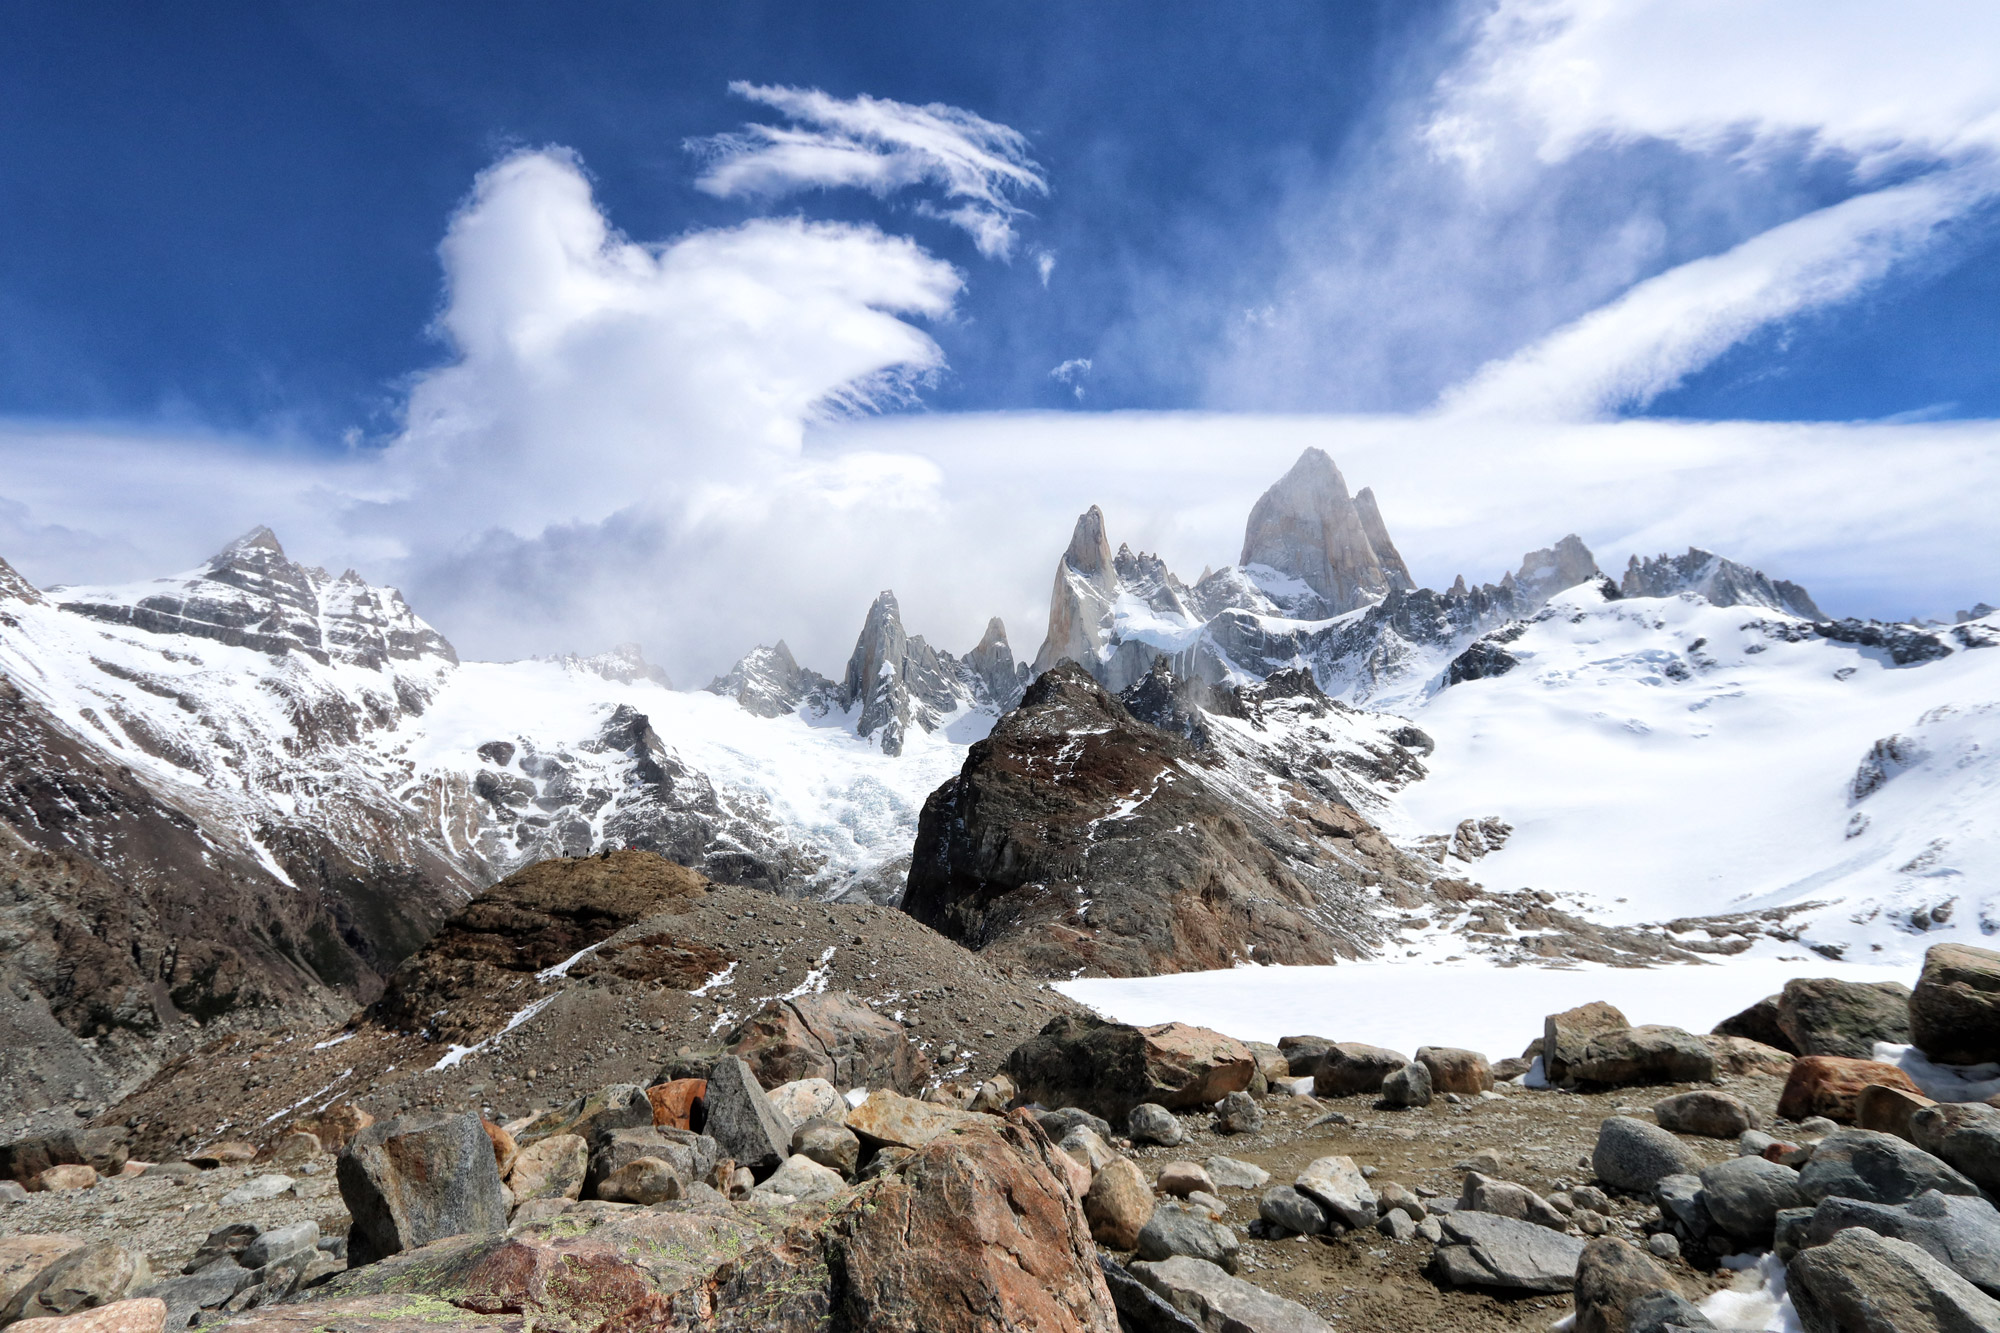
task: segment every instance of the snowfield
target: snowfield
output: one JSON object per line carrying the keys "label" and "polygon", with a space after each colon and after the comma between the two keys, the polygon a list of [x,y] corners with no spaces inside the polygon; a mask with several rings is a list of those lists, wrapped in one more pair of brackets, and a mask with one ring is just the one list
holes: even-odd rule
{"label": "snowfield", "polygon": [[[1495,888],[1529,887],[1579,897],[1600,920],[1631,923],[1814,903],[1792,921],[1812,944],[1842,948],[1847,961],[1911,964],[1939,937],[1981,940],[2000,928],[2000,650],[1963,648],[1939,660],[1896,666],[1885,651],[1817,638],[1800,619],[1760,608],[1715,608],[1695,595],[1607,600],[1594,584],[1560,593],[1505,649],[1519,661],[1507,674],[1443,688],[1409,714],[1437,743],[1427,776],[1398,797],[1411,825],[1446,830],[1463,818],[1496,815],[1515,828],[1510,841],[1467,871]],[[1968,627],[1989,635],[2000,626],[1991,618]]]}

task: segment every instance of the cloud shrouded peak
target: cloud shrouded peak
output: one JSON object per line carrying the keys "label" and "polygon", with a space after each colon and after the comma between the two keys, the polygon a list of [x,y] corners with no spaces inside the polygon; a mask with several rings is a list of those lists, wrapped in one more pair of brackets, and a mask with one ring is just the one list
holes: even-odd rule
{"label": "cloud shrouded peak", "polygon": [[1028,154],[1026,139],[1014,129],[942,103],[920,106],[864,95],[842,100],[818,90],[732,82],[732,92],[778,111],[791,124],[780,126],[752,123],[738,131],[689,141],[708,163],[697,184],[713,196],[777,198],[811,189],[860,188],[880,196],[924,184],[943,191],[946,205],[920,204],[918,210],[964,229],[988,258],[1008,258],[1017,239],[1013,221],[1025,212],[1013,199],[1022,194],[1047,194],[1048,185],[1040,167]]}

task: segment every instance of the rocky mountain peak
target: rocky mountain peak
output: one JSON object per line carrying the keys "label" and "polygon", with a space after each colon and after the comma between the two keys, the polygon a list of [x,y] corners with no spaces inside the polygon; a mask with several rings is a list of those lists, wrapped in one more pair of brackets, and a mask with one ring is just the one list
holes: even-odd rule
{"label": "rocky mountain peak", "polygon": [[[1323,600],[1327,614],[1344,614],[1378,599],[1394,585],[1371,541],[1367,525],[1337,466],[1323,450],[1308,447],[1289,471],[1259,498],[1248,520],[1240,564],[1260,565],[1300,580]],[[1408,572],[1397,555],[1398,579],[1408,584]],[[1374,523],[1382,525],[1378,508]]]}
{"label": "rocky mountain peak", "polygon": [[1593,555],[1577,535],[1569,533],[1552,547],[1526,553],[1520,568],[1512,577],[1512,585],[1537,609],[1558,593],[1602,576]]}
{"label": "rocky mountain peak", "polygon": [[787,644],[782,639],[772,646],[759,645],[706,687],[708,692],[731,698],[751,712],[762,717],[779,717],[791,713],[810,698],[831,696],[834,684],[818,673],[799,666]]}
{"label": "rocky mountain peak", "polygon": [[1375,495],[1371,487],[1363,487],[1355,497],[1355,504],[1365,532],[1389,582],[1390,588],[1401,591],[1411,591],[1417,586],[1407,566],[1390,537]]}
{"label": "rocky mountain peak", "polygon": [[1108,587],[1115,579],[1115,563],[1106,537],[1104,516],[1099,506],[1093,505],[1079,517],[1062,561],[1067,567],[1102,586]]}
{"label": "rocky mountain peak", "polygon": [[239,555],[250,557],[260,554],[283,560],[287,557],[275,533],[269,527],[259,524],[229,543],[212,559],[211,563],[220,562]]}
{"label": "rocky mountain peak", "polygon": [[983,688],[989,701],[1004,711],[1017,704],[1026,685],[1028,673],[1026,664],[1016,662],[1008,642],[1004,625],[1000,617],[993,617],[989,622],[979,642],[966,658],[965,663]]}
{"label": "rocky mountain peak", "polygon": [[42,605],[47,600],[42,593],[14,570],[4,559],[0,559],[0,601],[14,600]]}
{"label": "rocky mountain peak", "polygon": [[1826,618],[1803,587],[1785,580],[1772,580],[1758,570],[1693,546],[1682,556],[1661,555],[1648,560],[1632,555],[1619,587],[1623,596],[1668,597],[1684,592],[1695,592],[1717,607],[1744,605],[1760,606],[1816,621]]}
{"label": "rocky mountain peak", "polygon": [[631,684],[647,681],[666,689],[673,689],[672,680],[664,669],[647,661],[639,643],[625,643],[614,646],[609,652],[593,655],[565,654],[553,659],[571,670],[586,672],[616,683]]}

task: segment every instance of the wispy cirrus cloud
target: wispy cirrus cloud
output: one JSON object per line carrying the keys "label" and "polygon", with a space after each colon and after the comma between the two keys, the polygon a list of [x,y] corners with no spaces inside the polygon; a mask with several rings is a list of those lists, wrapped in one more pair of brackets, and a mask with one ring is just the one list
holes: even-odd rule
{"label": "wispy cirrus cloud", "polygon": [[988,258],[1009,258],[1017,239],[1015,223],[1025,212],[1015,198],[1048,193],[1048,181],[1020,132],[960,108],[935,103],[921,106],[865,95],[843,100],[818,90],[737,82],[730,84],[733,93],[778,111],[790,125],[748,124],[738,131],[689,140],[687,145],[706,161],[696,186],[718,197],[778,198],[813,189],[859,188],[881,196],[924,184],[938,188],[947,199],[944,205],[923,200],[917,210],[964,229]]}

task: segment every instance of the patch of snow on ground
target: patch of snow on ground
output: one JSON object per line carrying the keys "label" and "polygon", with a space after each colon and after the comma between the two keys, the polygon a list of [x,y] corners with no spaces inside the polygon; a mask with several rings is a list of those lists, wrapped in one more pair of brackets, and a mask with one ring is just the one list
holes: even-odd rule
{"label": "patch of snow on ground", "polygon": [[1874,1047],[1874,1059],[1900,1067],[1927,1097],[1938,1102],[1977,1102],[2000,1093],[2000,1064],[1988,1063],[1970,1066],[1957,1066],[1933,1063],[1916,1046],[1879,1042]]}
{"label": "patch of snow on ground", "polygon": [[1310,1034],[1377,1045],[1408,1053],[1425,1044],[1476,1049],[1495,1059],[1519,1054],[1542,1033],[1545,1016],[1594,1000],[1609,1001],[1636,1024],[1658,1023],[1701,1033],[1798,977],[1838,977],[1855,981],[1914,980],[1908,970],[1826,962],[1739,958],[1716,964],[1633,969],[1590,966],[1562,969],[1460,964],[1356,963],[1328,966],[1247,967],[1144,978],[1087,978],[1054,983],[1056,990],[1114,1020],[1143,1025],[1177,1021],[1210,1028],[1242,1040],[1274,1042],[1284,1035]]}

